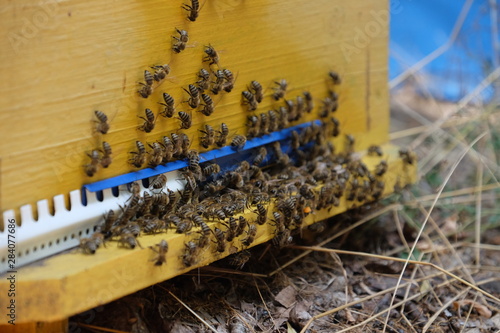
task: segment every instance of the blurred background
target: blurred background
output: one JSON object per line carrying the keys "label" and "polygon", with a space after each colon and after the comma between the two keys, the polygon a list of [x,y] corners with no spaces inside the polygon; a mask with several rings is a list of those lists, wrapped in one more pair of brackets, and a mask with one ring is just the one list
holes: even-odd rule
{"label": "blurred background", "polygon": [[[498,14],[499,6],[496,0],[418,0],[391,0],[390,47],[390,83],[393,93],[411,84],[421,94],[429,93],[435,98],[441,100],[458,101],[477,86],[494,70],[499,67],[500,61],[499,56],[500,50]],[[499,80],[488,86],[479,96],[484,104],[495,98],[498,102],[499,94]],[[417,76],[407,76],[414,69]]]}

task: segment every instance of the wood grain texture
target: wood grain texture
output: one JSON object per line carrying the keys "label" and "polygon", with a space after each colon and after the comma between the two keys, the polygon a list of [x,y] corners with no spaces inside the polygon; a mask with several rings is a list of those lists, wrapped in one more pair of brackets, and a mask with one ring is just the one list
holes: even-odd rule
{"label": "wood grain texture", "polygon": [[[118,247],[116,242],[109,242],[106,248],[99,249],[95,255],[84,255],[77,249],[38,262],[18,269],[17,294],[16,301],[18,312],[17,322],[21,323],[35,321],[55,321],[64,319],[72,315],[109,302],[136,291],[186,272],[196,267],[201,267],[245,248],[240,241],[246,237],[246,233],[226,245],[226,251],[222,253],[216,252],[214,243],[203,249],[196,257],[196,263],[189,268],[184,266],[181,257],[185,250],[185,243],[191,238],[195,239],[200,236],[194,231],[189,237],[172,231],[166,234],[148,235],[138,237],[143,249],[128,250]],[[416,165],[405,164],[397,156],[397,147],[385,144],[382,148],[389,163],[388,171],[384,177],[385,185],[384,195],[391,193],[396,183],[402,186],[415,181]],[[339,207],[315,211],[304,219],[304,226],[309,225],[345,211],[359,205],[358,201],[347,201],[343,195]],[[156,255],[149,247],[159,243],[161,239],[167,240],[169,247],[166,265],[156,266],[151,261]],[[270,222],[258,227],[257,235],[252,246],[265,242],[273,237],[275,228]],[[371,171],[380,162],[380,157],[364,156],[363,160]],[[0,279],[0,294],[5,295],[9,286],[4,274]],[[243,214],[250,220],[255,218],[255,212],[248,210]],[[9,299],[0,297],[0,308],[5,308]],[[212,229],[217,226],[225,230],[218,221],[208,223]],[[272,215],[272,208],[268,208],[269,220]]]}
{"label": "wood grain texture", "polygon": [[[228,124],[232,135],[246,133],[245,122],[247,113],[241,103],[241,93],[251,80],[258,80],[265,88],[265,98],[256,113],[264,112],[281,104],[271,99],[273,81],[284,78],[289,82],[288,98],[294,98],[307,89],[315,96],[316,106],[327,94],[327,72],[332,69],[341,73],[343,83],[335,88],[340,96],[340,106],[337,112],[343,131],[356,135],[359,150],[370,144],[387,142],[388,137],[387,44],[387,20],[376,13],[387,13],[387,1],[360,0],[348,2],[337,0],[300,1],[256,0],[205,0],[197,22],[187,21],[185,10],[181,9],[182,0],[123,0],[115,2],[72,0],[65,1],[45,0],[39,3],[33,0],[22,0],[4,4],[0,10],[0,50],[0,72],[2,76],[0,87],[0,210],[13,209],[45,199],[80,188],[84,184],[134,170],[127,162],[135,141],[152,142],[178,129],[179,120],[159,118],[155,129],[148,134],[137,130],[146,106],[159,113],[162,92],[168,92],[179,102],[188,98],[181,88],[195,81],[197,70],[208,65],[202,63],[204,45],[211,44],[220,54],[220,68],[228,68],[238,76],[233,92],[216,96],[216,112],[210,118],[193,111],[193,126],[185,132],[195,140],[191,148],[198,149],[198,131],[206,122],[216,127],[223,121]],[[147,100],[142,98],[136,92],[144,70],[156,64],[170,64],[172,73]],[[99,146],[103,139],[113,147],[113,164],[90,178],[83,173],[83,166],[89,160],[85,153]],[[179,54],[172,53],[171,48],[175,27],[187,30],[190,38],[186,50]],[[104,136],[94,133],[94,110],[102,110],[110,119],[111,130]],[[186,103],[179,103],[178,110],[190,111]],[[299,122],[315,119],[317,114],[310,114]]]}

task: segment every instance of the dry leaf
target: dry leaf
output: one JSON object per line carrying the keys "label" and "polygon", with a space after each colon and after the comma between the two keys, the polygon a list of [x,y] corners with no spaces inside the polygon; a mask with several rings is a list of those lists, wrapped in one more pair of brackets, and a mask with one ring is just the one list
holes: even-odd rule
{"label": "dry leaf", "polygon": [[276,302],[277,301],[284,306],[284,307],[289,308],[294,304],[296,303],[296,293],[295,289],[291,286],[288,286],[280,291],[275,297]]}
{"label": "dry leaf", "polygon": [[485,306],[474,301],[470,300],[463,300],[454,302],[453,303],[454,310],[458,310],[462,306],[470,305],[476,310],[479,315],[487,319],[491,318],[492,314],[492,312]]}

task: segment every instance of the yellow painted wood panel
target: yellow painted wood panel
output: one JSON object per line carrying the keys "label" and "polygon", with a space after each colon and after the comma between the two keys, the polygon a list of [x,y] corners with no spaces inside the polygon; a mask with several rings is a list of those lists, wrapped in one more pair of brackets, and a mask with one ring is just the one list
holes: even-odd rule
{"label": "yellow painted wood panel", "polygon": [[[16,301],[18,312],[17,322],[44,321],[57,321],[99,305],[104,304],[151,285],[181,274],[194,268],[203,266],[244,248],[240,241],[246,237],[246,233],[227,244],[225,253],[215,252],[215,243],[203,249],[196,257],[196,264],[189,268],[184,267],[181,257],[185,249],[184,244],[190,239],[199,237],[195,231],[188,236],[171,231],[166,234],[140,236],[139,240],[144,249],[130,250],[119,248],[116,242],[109,242],[106,248],[99,249],[95,255],[84,255],[77,249],[38,262],[18,269],[17,292]],[[391,193],[396,182],[400,187],[415,181],[416,165],[408,165],[398,158],[397,147],[385,144],[382,148],[389,163],[388,171],[383,178],[386,184],[384,194]],[[358,201],[347,201],[343,195],[338,207],[316,211],[305,218],[304,225],[309,225],[359,205]],[[156,245],[162,239],[167,240],[169,245],[166,265],[156,266],[151,261],[156,254],[147,247]],[[275,229],[271,222],[258,227],[257,235],[252,246],[273,239]],[[365,156],[363,160],[371,171],[380,162],[380,157]],[[0,295],[6,295],[9,284],[3,274],[0,278]],[[255,219],[255,213],[248,209],[244,214],[249,221]],[[211,228],[218,227],[224,230],[227,229],[218,222],[208,222]],[[0,300],[0,308],[5,308],[9,300],[4,296]],[[272,218],[272,205],[268,210],[268,217]]]}
{"label": "yellow painted wood panel", "polygon": [[[259,106],[257,114],[284,104],[274,102],[271,97],[273,81],[284,78],[290,83],[286,98],[294,98],[307,89],[315,96],[316,106],[327,94],[327,72],[332,69],[341,73],[343,83],[334,89],[340,94],[340,106],[337,114],[344,132],[355,134],[360,150],[370,144],[387,142],[388,136],[387,59],[387,20],[376,13],[387,13],[387,1],[360,0],[348,2],[337,0],[302,1],[298,0],[205,0],[196,22],[187,21],[181,0],[125,0],[110,2],[91,0],[45,1],[18,0],[2,4],[0,11],[0,75],[0,210],[16,209],[21,205],[67,193],[87,183],[135,170],[126,162],[136,141],[151,142],[179,129],[179,120],[159,118],[155,129],[148,134],[137,130],[146,106],[159,113],[162,92],[168,92],[179,102],[188,98],[181,88],[196,81],[196,73],[201,67],[208,68],[202,61],[204,46],[210,43],[220,54],[220,67],[230,69],[237,77],[233,92],[216,96],[217,109],[210,118],[193,111],[193,127],[185,132],[195,140],[191,148],[198,149],[198,131],[206,122],[216,127],[223,121],[229,125],[231,135],[246,132],[245,120],[248,113],[241,104],[241,93],[251,80],[258,80],[266,88],[264,101]],[[141,98],[136,92],[144,70],[150,66],[169,63],[173,71],[148,99]],[[108,169],[101,169],[92,179],[84,175],[83,166],[89,160],[85,153],[98,146],[103,139],[112,145],[114,161]],[[104,111],[110,119],[111,130],[104,136],[93,134],[94,109]],[[174,27],[187,30],[190,38],[186,50],[176,55],[171,50]],[[190,111],[186,103],[179,103],[178,110]],[[312,113],[299,122],[315,119],[317,115]]]}

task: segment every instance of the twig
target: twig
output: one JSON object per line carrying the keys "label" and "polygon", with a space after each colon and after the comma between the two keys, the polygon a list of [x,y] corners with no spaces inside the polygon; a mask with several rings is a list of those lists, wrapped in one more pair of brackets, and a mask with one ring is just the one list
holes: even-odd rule
{"label": "twig", "polygon": [[128,333],[128,332],[102,327],[97,326],[93,325],[86,324],[78,322],[77,321],[77,325],[93,330],[98,330],[103,332],[120,333]]}

